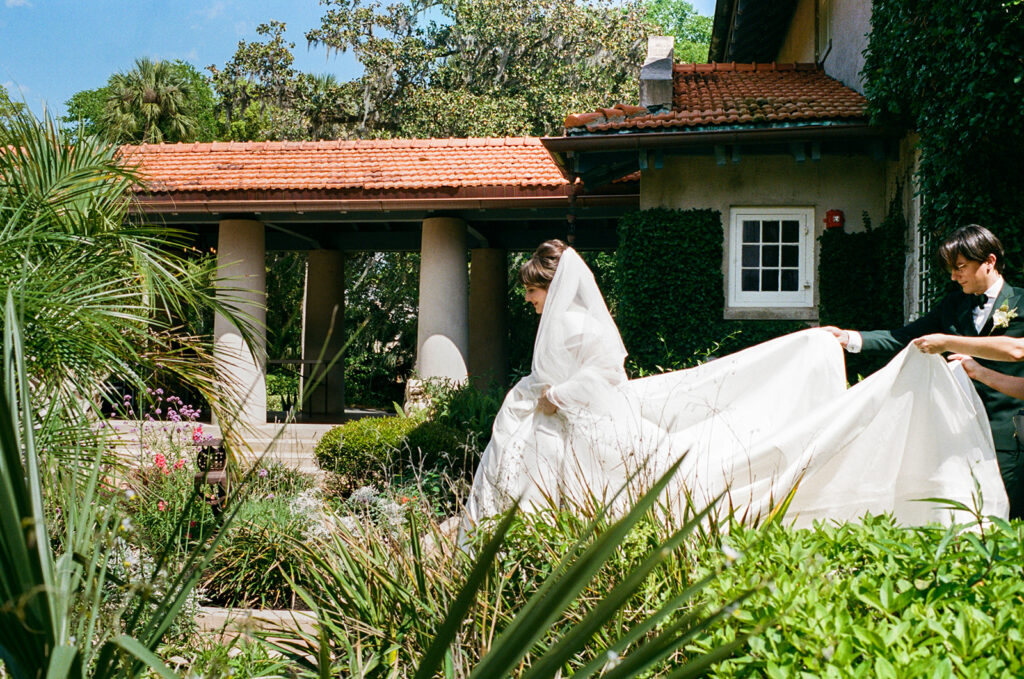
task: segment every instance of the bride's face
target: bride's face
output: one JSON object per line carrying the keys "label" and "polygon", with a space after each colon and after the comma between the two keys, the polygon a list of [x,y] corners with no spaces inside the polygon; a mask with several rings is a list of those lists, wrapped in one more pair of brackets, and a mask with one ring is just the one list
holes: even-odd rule
{"label": "bride's face", "polygon": [[537,314],[542,314],[548,291],[546,288],[529,285],[525,289],[525,300],[533,305]]}

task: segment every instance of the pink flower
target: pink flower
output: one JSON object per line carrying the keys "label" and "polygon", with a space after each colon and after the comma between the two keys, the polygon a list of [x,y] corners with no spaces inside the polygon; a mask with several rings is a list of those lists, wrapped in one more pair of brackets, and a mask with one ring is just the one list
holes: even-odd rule
{"label": "pink flower", "polygon": [[175,470],[179,470],[183,468],[186,463],[186,459],[182,458],[175,462],[174,466]]}
{"label": "pink flower", "polygon": [[161,453],[157,453],[154,457],[154,462],[155,466],[163,470],[167,465],[165,456]]}
{"label": "pink flower", "polygon": [[258,476],[261,478],[266,478],[268,475],[268,470],[264,468],[263,468],[258,471]]}
{"label": "pink flower", "polygon": [[201,442],[203,439],[202,425],[198,424],[193,430],[192,436],[193,442],[197,444]]}
{"label": "pink flower", "polygon": [[161,500],[160,500],[157,505],[158,510],[161,511],[165,511],[166,509],[166,505],[165,501]]}

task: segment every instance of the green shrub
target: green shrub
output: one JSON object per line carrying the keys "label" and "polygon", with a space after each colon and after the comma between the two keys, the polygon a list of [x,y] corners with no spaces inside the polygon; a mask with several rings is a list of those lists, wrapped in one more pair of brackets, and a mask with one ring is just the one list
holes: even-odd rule
{"label": "green shrub", "polygon": [[406,437],[410,431],[420,424],[420,420],[406,417],[382,417],[378,418],[361,418],[332,429],[319,440],[314,451],[318,465],[322,469],[348,477],[351,483],[376,480],[388,469],[395,452],[402,449]]}
{"label": "green shrub", "polygon": [[704,360],[711,354],[722,355],[807,327],[806,323],[799,321],[758,320],[723,320],[724,280],[719,264],[723,255],[724,232],[719,211],[705,209],[681,210],[657,208],[628,213],[619,220],[615,270],[615,301],[612,305],[624,343],[630,356],[629,371],[639,374],[690,367]]}
{"label": "green shrub", "polygon": [[503,401],[506,391],[504,387],[492,381],[483,386],[472,378],[464,383],[454,383],[443,380],[429,380],[424,385],[431,405],[430,416],[432,420],[465,433],[462,439],[467,439],[470,445],[481,451],[485,448],[490,438],[495,417]]}
{"label": "green shrub", "polygon": [[695,643],[697,650],[754,629],[762,617],[775,617],[775,623],[751,638],[745,655],[718,665],[712,677],[1018,677],[1024,675],[1024,639],[1019,628],[1019,610],[1024,597],[1024,524],[1017,522],[987,527],[984,533],[956,528],[902,528],[887,517],[867,517],[862,524],[821,525],[811,530],[769,529],[765,530],[733,529],[727,540],[743,556],[714,583],[712,602],[726,600],[731,593],[769,577],[775,585],[754,595],[724,627]]}
{"label": "green shrub", "polygon": [[394,364],[372,353],[345,356],[344,379],[345,383],[346,403],[373,408],[390,408],[392,403],[402,401],[404,394],[404,381],[409,369],[404,363]]}
{"label": "green shrub", "polygon": [[[1001,0],[946,0],[942,2],[923,2],[919,0],[876,0],[872,3],[869,42],[863,71],[864,89],[874,123],[916,130],[920,162],[917,177],[922,197],[920,227],[925,238],[940,239],[955,228],[973,222],[993,228],[1006,248],[1008,281],[1020,280],[1024,261],[1024,228],[1019,217],[1024,208],[1020,167],[1024,149],[1024,127],[1021,123],[1022,39],[1024,20],[1021,3]],[[933,277],[939,289],[948,279],[940,275]]]}
{"label": "green shrub", "polygon": [[456,470],[461,474],[465,472],[465,437],[460,435],[459,431],[440,422],[426,420],[410,431],[403,442],[403,453],[406,449],[411,456],[411,462],[424,469],[432,469],[442,466]]}
{"label": "green shrub", "polygon": [[[898,191],[885,219],[873,229],[868,216],[864,215],[865,231],[848,233],[840,229],[828,229],[819,238],[819,315],[821,324],[861,330],[898,328],[904,324],[902,303],[904,284],[905,262],[904,246],[907,226],[901,210],[902,198]],[[846,354],[847,381],[855,382],[858,375],[868,375],[887,363],[892,356],[868,354]]]}
{"label": "green shrub", "polygon": [[295,407],[298,399],[299,383],[298,376],[293,372],[279,370],[275,372],[268,372],[266,379],[266,388],[268,400],[272,409],[287,411]]}
{"label": "green shrub", "polygon": [[314,455],[318,465],[322,470],[336,472],[337,464],[337,459],[340,454],[343,431],[343,426],[337,426],[324,433],[318,441],[314,449]]}
{"label": "green shrub", "polygon": [[207,599],[217,606],[240,606],[256,608],[286,608],[295,604],[293,588],[289,580],[295,581],[300,571],[296,543],[304,542],[311,517],[294,513],[289,498],[271,497],[247,502],[203,576],[202,589]]}

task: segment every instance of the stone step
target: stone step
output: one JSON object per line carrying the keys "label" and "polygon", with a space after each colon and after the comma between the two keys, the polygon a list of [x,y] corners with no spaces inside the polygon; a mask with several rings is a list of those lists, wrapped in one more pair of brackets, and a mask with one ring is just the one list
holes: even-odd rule
{"label": "stone step", "polygon": [[[314,449],[321,437],[337,425],[323,424],[267,424],[250,430],[243,435],[243,450],[235,450],[251,463],[261,460],[266,463],[278,461],[308,473],[318,473],[319,469],[315,460]],[[121,442],[118,447],[129,460],[138,453],[138,441],[137,422],[110,422],[116,428]],[[176,432],[179,439],[188,440],[190,425],[183,426],[165,422],[149,422],[144,425],[148,433],[163,429],[170,435]],[[202,435],[217,438],[221,438],[221,429],[217,426],[205,422],[202,426]]]}

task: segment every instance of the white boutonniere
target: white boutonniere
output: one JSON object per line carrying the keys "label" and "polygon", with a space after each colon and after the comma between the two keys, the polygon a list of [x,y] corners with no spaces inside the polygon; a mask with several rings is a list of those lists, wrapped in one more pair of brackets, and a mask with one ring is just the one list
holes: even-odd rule
{"label": "white boutonniere", "polygon": [[1002,304],[999,308],[994,310],[992,314],[993,326],[993,330],[998,329],[1007,328],[1011,320],[1018,317],[1017,308],[1010,309],[1007,301]]}

